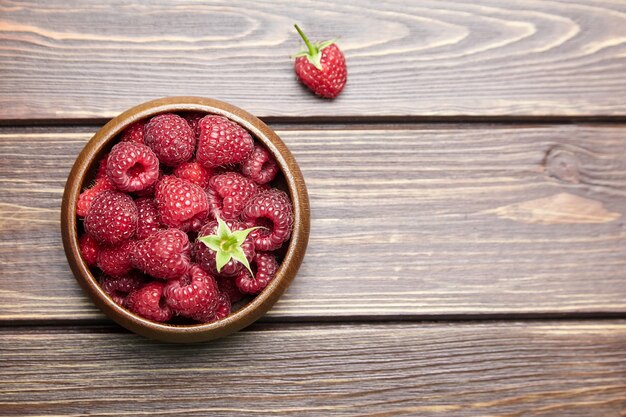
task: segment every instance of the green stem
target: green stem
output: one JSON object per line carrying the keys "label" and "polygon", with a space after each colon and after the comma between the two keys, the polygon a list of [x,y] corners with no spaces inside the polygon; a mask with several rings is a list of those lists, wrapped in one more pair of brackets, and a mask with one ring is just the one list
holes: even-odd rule
{"label": "green stem", "polygon": [[299,27],[297,24],[293,24],[298,32],[302,38],[309,51],[309,53],[312,57],[314,55],[318,52],[316,49],[311,43],[307,37]]}

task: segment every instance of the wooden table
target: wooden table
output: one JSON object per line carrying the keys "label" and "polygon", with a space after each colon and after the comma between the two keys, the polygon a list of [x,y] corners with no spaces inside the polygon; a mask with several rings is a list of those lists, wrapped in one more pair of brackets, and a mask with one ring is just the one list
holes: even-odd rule
{"label": "wooden table", "polygon": [[[148,3],[1,0],[0,13],[0,415],[15,416],[56,415],[213,415],[626,416],[626,3],[622,1],[372,1],[194,2],[161,0]],[[76,155],[101,124],[123,110],[148,99],[172,95],[201,95],[231,102],[263,118],[279,133],[299,161],[309,189],[312,207],[312,232],[306,259],[294,283],[272,311],[258,323],[222,341],[186,346],[161,344],[130,334],[104,317],[78,287],[69,270],[59,238],[59,207],[65,180]],[[296,82],[289,57],[300,45],[291,23],[298,22],[316,39],[339,36],[349,64],[349,84],[336,101],[317,100]]]}

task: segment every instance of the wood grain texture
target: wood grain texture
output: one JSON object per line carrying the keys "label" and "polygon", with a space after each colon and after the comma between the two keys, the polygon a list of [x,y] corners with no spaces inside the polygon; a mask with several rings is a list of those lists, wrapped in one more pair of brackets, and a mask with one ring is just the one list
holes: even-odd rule
{"label": "wood grain texture", "polygon": [[473,324],[393,325],[304,326],[259,328],[235,334],[226,339],[194,346],[164,345],[108,328],[5,329],[0,340],[0,415],[21,417],[47,415],[87,416],[126,415],[224,416],[239,415],[356,416],[539,416],[622,417],[626,411],[625,322],[600,322]]}
{"label": "wood grain texture", "polygon": [[[424,125],[411,127],[369,126],[315,130],[304,127],[277,129],[299,163],[309,190],[312,213],[311,239],[304,262],[293,284],[269,313],[268,319],[403,318],[473,315],[596,313],[626,313],[626,158],[625,127],[564,125],[556,126]],[[6,322],[43,319],[66,320],[103,318],[73,280],[62,248],[59,227],[59,209],[65,180],[76,155],[97,128],[0,128],[0,300],[0,318]]]}
{"label": "wood grain texture", "polygon": [[[617,1],[584,0],[570,1],[416,1],[298,1],[264,2],[239,0],[205,3],[163,0],[142,4],[118,0],[96,5],[89,1],[71,0],[49,2],[2,0],[0,4],[0,119],[108,118],[147,99],[175,95],[199,95],[225,100],[261,116],[447,116],[554,115],[559,116],[626,115],[626,3]],[[289,55],[297,51],[300,44],[292,24],[297,21],[316,39],[339,37],[349,64],[349,82],[341,98],[332,102],[316,99],[296,83]]]}

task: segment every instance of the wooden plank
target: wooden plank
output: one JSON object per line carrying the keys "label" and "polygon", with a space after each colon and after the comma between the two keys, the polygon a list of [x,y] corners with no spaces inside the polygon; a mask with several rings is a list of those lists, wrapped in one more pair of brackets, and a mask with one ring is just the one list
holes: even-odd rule
{"label": "wooden plank", "polygon": [[[271,318],[291,319],[354,317],[438,317],[454,315],[546,314],[605,314],[626,312],[626,235],[623,223],[626,212],[626,128],[622,126],[474,126],[438,125],[397,128],[381,126],[328,129],[277,129],[300,163],[309,189],[312,211],[311,241],[298,278],[270,314]],[[59,228],[59,208],[65,179],[76,155],[96,128],[1,129],[0,136],[0,266],[4,282],[0,288],[0,318],[5,320],[82,319],[101,317],[73,280],[62,249]]]}
{"label": "wooden plank", "polygon": [[[181,0],[158,0],[145,5],[114,1],[98,5],[82,0],[13,2],[0,1],[0,119],[108,118],[147,99],[175,95],[198,95],[223,99],[261,116],[295,117],[306,116],[543,116],[626,116],[626,3],[595,0],[577,0],[573,2],[479,0],[475,1],[325,1],[255,2],[241,0],[203,4]],[[297,51],[300,44],[292,24],[298,21],[314,39],[338,37],[349,62],[349,84],[341,97],[333,102],[316,99],[297,84],[289,56]]]}
{"label": "wooden plank", "polygon": [[438,415],[471,416],[623,416],[626,409],[625,322],[602,322],[463,324],[425,324],[338,326],[277,326],[238,333],[224,340],[191,346],[170,345],[147,341],[135,335],[111,332],[108,328],[65,328],[54,330],[47,328],[5,328],[0,343],[0,413],[4,416],[66,415],[70,416],[141,415],[229,416],[234,415],[365,416]]}

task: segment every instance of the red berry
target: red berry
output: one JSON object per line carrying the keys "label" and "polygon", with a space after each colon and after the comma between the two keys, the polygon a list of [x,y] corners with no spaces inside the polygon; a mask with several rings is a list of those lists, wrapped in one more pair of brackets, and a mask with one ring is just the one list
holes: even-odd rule
{"label": "red berry", "polygon": [[120,142],[113,147],[109,155],[107,165],[107,174],[112,183],[121,191],[132,192],[143,190],[154,184],[158,180],[159,172],[159,162],[157,157],[151,149],[145,145],[132,142]]}
{"label": "red berry", "polygon": [[249,271],[246,269],[242,270],[235,280],[237,286],[242,292],[252,294],[259,294],[269,283],[274,278],[278,268],[278,264],[275,257],[269,253],[260,252],[255,255],[254,262],[251,266],[255,276],[251,276]]}
{"label": "red berry", "polygon": [[196,136],[197,138],[198,134],[198,124],[199,120],[206,116],[206,113],[196,112],[187,112],[182,115],[182,116],[187,122]]}
{"label": "red berry", "polygon": [[218,289],[214,279],[197,265],[192,265],[187,275],[179,279],[170,281],[164,289],[167,304],[178,314],[198,320],[203,318],[212,316],[215,312],[218,300]]}
{"label": "red berry", "polygon": [[241,167],[241,172],[246,176],[250,178],[260,185],[267,183],[274,179],[275,176],[278,171],[278,166],[269,152],[262,145],[255,145],[253,152],[248,159],[242,162]]}
{"label": "red berry", "polygon": [[209,179],[210,179],[213,173],[211,169],[206,168],[197,162],[185,162],[173,170],[173,175],[177,177],[188,181],[199,186],[201,189],[206,189],[209,183]]}
{"label": "red berry", "polygon": [[96,176],[96,180],[107,177],[106,169],[107,171],[107,165],[109,154],[106,154],[100,161],[98,169]]}
{"label": "red berry", "polygon": [[160,221],[157,208],[153,200],[149,198],[141,198],[135,201],[138,211],[138,216],[137,231],[135,237],[138,240],[142,240],[164,228]]}
{"label": "red berry", "polygon": [[102,192],[108,190],[115,190],[115,187],[109,179],[106,176],[96,180],[93,186],[85,190],[80,194],[77,202],[76,211],[77,215],[81,217],[85,217],[88,212],[92,202],[95,197]]}
{"label": "red berry", "polygon": [[342,92],[347,80],[347,68],[345,59],[343,54],[337,45],[331,41],[316,43],[311,43],[296,24],[296,29],[304,40],[307,50],[296,54],[295,67],[295,71],[299,80],[317,95],[326,98],[335,98]]}
{"label": "red berry", "polygon": [[285,192],[275,189],[271,189],[266,191],[262,191],[248,200],[242,214],[242,220],[252,227],[257,226],[261,226],[261,228],[253,231],[251,235],[254,240],[256,250],[261,251],[271,251],[280,247],[283,243],[289,239],[293,223],[293,215],[292,206],[288,196]]}
{"label": "red berry", "polygon": [[84,226],[87,233],[101,243],[114,246],[119,244],[133,237],[136,232],[138,214],[136,205],[130,196],[117,191],[103,191],[94,198],[87,214],[84,220]]}
{"label": "red berry", "polygon": [[226,172],[226,173],[212,177],[209,182],[207,193],[209,204],[209,210],[215,218],[219,217],[225,220],[237,219],[241,213],[247,201],[258,192],[255,182],[235,172]]}
{"label": "red berry", "polygon": [[248,132],[242,127],[236,123],[222,116],[208,115],[201,119],[198,123],[198,147],[196,155],[196,161],[208,168],[225,165],[238,163],[248,158],[253,149],[254,141]]}
{"label": "red berry", "polygon": [[196,138],[194,133],[189,125],[184,119],[177,115],[173,114],[162,114],[152,118],[146,125],[144,141],[154,152],[157,156],[160,162],[168,166],[175,167],[188,160],[193,156],[196,144]]}
{"label": "red berry", "polygon": [[83,234],[79,240],[79,246],[82,257],[88,266],[94,266],[96,265],[99,249],[99,244],[94,238],[87,234]]}
{"label": "red berry", "polygon": [[146,122],[145,120],[141,120],[134,123],[129,126],[122,132],[121,137],[121,142],[131,142],[140,144],[144,144],[144,133]]}
{"label": "red berry", "polygon": [[244,294],[239,290],[233,278],[225,277],[221,277],[217,276],[216,280],[218,287],[221,293],[227,295],[231,303],[235,303],[243,298]]}
{"label": "red berry", "polygon": [[130,253],[132,252],[135,242],[131,240],[128,240],[117,246],[102,246],[100,249],[97,260],[97,266],[106,274],[112,276],[120,276],[129,273],[133,268],[130,258]]}
{"label": "red berry", "polygon": [[182,179],[172,176],[165,176],[156,185],[154,198],[162,223],[170,227],[175,227],[185,231],[191,230],[198,231],[207,218],[209,205],[205,191],[196,185]]}
{"label": "red berry", "polygon": [[163,291],[165,283],[155,281],[131,292],[126,299],[126,305],[129,310],[147,319],[158,322],[164,322],[172,318],[173,313],[171,309],[167,304],[163,295]]}
{"label": "red berry", "polygon": [[131,273],[117,277],[105,277],[101,282],[102,289],[119,305],[124,305],[128,293],[141,287],[144,283],[142,276],[136,273]]}
{"label": "red berry", "polygon": [[229,316],[231,312],[231,302],[227,294],[221,293],[218,297],[218,302],[213,316],[210,321],[215,321],[220,320]]}
{"label": "red berry", "polygon": [[[216,258],[216,252],[200,241],[196,240],[193,246],[193,256],[195,261],[206,271],[214,276],[234,277],[245,267],[238,261],[232,258],[221,268],[220,272],[217,271]],[[249,234],[241,245],[246,258],[249,262],[253,259],[255,252],[253,239]],[[214,220],[204,225],[199,232],[200,237],[216,234],[218,223]],[[226,223],[231,231],[245,230],[248,227],[242,222],[226,220]]]}
{"label": "red berry", "polygon": [[158,231],[141,241],[136,242],[134,249],[131,254],[131,259],[132,263],[135,267],[152,276],[157,278],[168,279],[174,279],[182,277],[188,270],[190,266],[190,251],[191,247],[187,235],[183,232],[177,229],[167,229]]}
{"label": "red berry", "polygon": [[156,184],[161,180],[164,175],[163,171],[159,168],[158,180],[150,186],[149,186],[142,190],[135,192],[135,195],[139,197],[153,197],[155,192]]}

